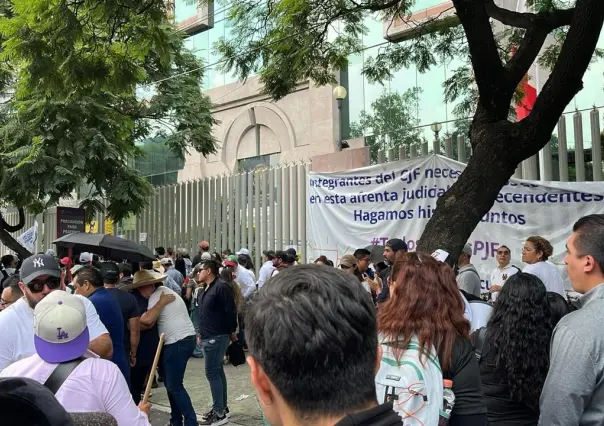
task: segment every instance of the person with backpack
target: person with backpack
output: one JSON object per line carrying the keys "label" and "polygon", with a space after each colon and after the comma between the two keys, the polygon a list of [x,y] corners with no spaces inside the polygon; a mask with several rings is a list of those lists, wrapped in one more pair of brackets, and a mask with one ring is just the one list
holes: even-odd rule
{"label": "person with backpack", "polygon": [[[438,425],[445,398],[452,390],[455,400],[448,422],[450,426],[487,426],[486,407],[482,391],[478,366],[469,337],[470,324],[464,316],[465,304],[456,285],[454,273],[450,266],[425,253],[398,253],[393,264],[389,299],[378,309],[378,331],[383,354],[376,380],[378,402],[392,401],[397,412],[401,415],[406,426]],[[452,389],[445,388],[444,380],[452,381]]]}
{"label": "person with backpack", "polygon": [[472,248],[470,244],[466,244],[462,250],[457,263],[458,270],[457,277],[457,283],[460,290],[473,297],[479,300],[481,295],[481,279],[479,274],[475,267],[471,262]]}
{"label": "person with backpack", "polygon": [[149,415],[151,404],[141,402],[137,407],[134,403],[125,379],[119,368],[113,362],[88,355],[89,332],[85,305],[80,298],[62,291],[53,291],[37,304],[33,312],[35,326],[33,339],[36,351],[34,355],[11,364],[2,371],[0,377],[20,377],[32,379],[46,386],[55,394],[56,398],[68,412],[96,412],[107,413],[113,416],[119,425],[150,426]]}
{"label": "person with backpack", "polygon": [[487,415],[490,426],[537,426],[539,418],[539,399],[548,371],[550,342],[554,325],[550,320],[552,314],[546,288],[539,278],[530,274],[518,273],[510,277],[502,288],[487,326],[474,332],[471,337],[479,363],[482,386],[487,407]]}

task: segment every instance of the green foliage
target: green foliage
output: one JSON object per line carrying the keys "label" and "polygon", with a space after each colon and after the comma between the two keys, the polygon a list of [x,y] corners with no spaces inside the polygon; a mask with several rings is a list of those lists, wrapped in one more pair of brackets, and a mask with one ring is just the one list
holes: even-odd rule
{"label": "green foliage", "polygon": [[11,93],[0,118],[1,143],[0,148],[0,192],[2,201],[37,213],[87,184],[92,189],[82,204],[92,214],[107,202],[106,214],[116,220],[141,211],[153,189],[132,166],[142,154],[136,143],[151,138],[163,138],[170,149],[182,159],[190,148],[207,155],[217,151],[210,131],[215,122],[210,113],[211,101],[201,93],[202,65],[195,56],[184,48],[184,36],[168,20],[164,0],[15,0],[0,3],[0,33],[4,42],[0,58],[0,90]]}
{"label": "green foliage", "polygon": [[[387,19],[410,16],[415,2],[411,0],[398,1],[376,0],[261,0],[233,0],[228,2],[232,38],[219,40],[214,47],[224,58],[223,68],[243,79],[257,73],[266,92],[275,99],[279,99],[291,92],[299,81],[310,79],[319,84],[335,84],[337,71],[346,67],[346,58],[362,50],[362,35],[368,33],[363,20],[370,16]],[[396,72],[403,68],[415,67],[421,74],[439,63],[453,59],[465,61],[463,65],[454,70],[443,86],[446,101],[457,103],[453,113],[457,119],[466,119],[474,114],[478,99],[478,91],[474,78],[464,30],[461,25],[430,27],[431,21],[417,27],[417,37],[407,41],[387,43],[379,48],[379,52],[365,61],[363,72],[370,82],[384,82],[392,79]],[[496,21],[493,26],[501,62],[508,62],[525,33],[524,29],[506,26]],[[566,36],[566,27],[554,31],[554,43],[546,48],[540,60],[545,65],[553,65]],[[527,0],[527,4],[537,12],[542,12],[571,7],[575,1],[563,0]],[[514,117],[514,108],[523,96],[520,85],[510,105],[510,118]],[[604,53],[597,49],[593,58],[600,58]]]}
{"label": "green foliage", "polygon": [[351,123],[351,137],[357,137],[368,134],[365,138],[366,144],[370,147],[372,163],[377,162],[379,150],[397,149],[402,146],[420,145],[422,134],[419,128],[419,120],[415,113],[419,99],[420,89],[414,88],[401,93],[384,91],[371,105],[371,112],[362,111],[358,122]]}

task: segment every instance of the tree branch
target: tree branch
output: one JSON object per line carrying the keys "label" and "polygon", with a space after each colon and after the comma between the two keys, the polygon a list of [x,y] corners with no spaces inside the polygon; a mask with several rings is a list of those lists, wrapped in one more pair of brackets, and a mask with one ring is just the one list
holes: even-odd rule
{"label": "tree branch", "polygon": [[574,8],[568,9],[559,9],[547,12],[533,13],[525,13],[517,12],[497,6],[493,0],[486,0],[485,6],[488,16],[506,25],[518,28],[529,29],[535,26],[541,27],[549,32],[556,28],[569,25],[574,14]]}
{"label": "tree branch", "polygon": [[508,110],[514,88],[502,87],[502,82],[506,80],[506,75],[501,61],[498,54],[498,47],[494,37],[487,11],[483,0],[452,0],[466,35],[471,61],[479,92],[480,102],[487,113],[485,117],[495,121],[507,118]]}
{"label": "tree branch", "polygon": [[574,13],[569,30],[556,63],[529,116],[520,122],[523,132],[527,157],[534,154],[550,137],[551,133],[564,109],[583,86],[582,80],[595,50],[604,21],[604,0],[577,0]]}

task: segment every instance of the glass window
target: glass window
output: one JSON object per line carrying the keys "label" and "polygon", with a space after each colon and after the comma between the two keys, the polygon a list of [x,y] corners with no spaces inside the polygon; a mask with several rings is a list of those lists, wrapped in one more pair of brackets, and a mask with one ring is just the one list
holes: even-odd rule
{"label": "glass window", "polygon": [[197,0],[193,1],[194,0],[175,0],[174,8],[174,12],[175,20],[177,23],[194,16],[197,14]]}
{"label": "glass window", "polygon": [[[348,102],[349,112],[349,120],[350,124],[357,123],[360,121],[361,112],[364,108],[364,77],[362,73],[363,63],[363,54],[358,54],[349,56],[348,61],[348,94],[346,102]],[[356,133],[354,136],[358,136]]]}
{"label": "glass window", "polygon": [[148,180],[155,185],[160,185],[164,183],[154,183],[177,176],[173,179],[177,179],[178,171],[184,168],[184,159],[180,158],[169,149],[164,143],[162,138],[149,139],[138,145],[142,148],[146,155],[144,157],[136,159],[135,166],[140,172],[142,176],[148,177]]}
{"label": "glass window", "polygon": [[221,61],[222,57],[214,51],[215,43],[221,38],[225,36],[225,27],[226,21],[224,8],[219,8],[215,16],[214,27],[209,32],[208,48],[209,50],[208,61],[207,65],[211,66],[208,72],[208,80],[210,88],[222,86],[225,84],[225,76],[214,64]]}

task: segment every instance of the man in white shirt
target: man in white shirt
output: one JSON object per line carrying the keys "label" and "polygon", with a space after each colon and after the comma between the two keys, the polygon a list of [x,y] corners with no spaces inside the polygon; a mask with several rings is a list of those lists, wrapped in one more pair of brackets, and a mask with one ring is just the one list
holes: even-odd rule
{"label": "man in white shirt", "polygon": [[264,256],[263,260],[264,262],[259,272],[259,276],[257,284],[258,288],[262,288],[266,281],[270,278],[272,273],[275,269],[273,262],[276,256],[275,252],[271,250],[262,252]]}
{"label": "man in white shirt", "polygon": [[497,250],[497,254],[496,258],[498,262],[498,266],[492,272],[490,276],[490,285],[489,290],[492,296],[493,301],[497,300],[498,295],[508,278],[517,273],[520,272],[519,268],[511,264],[511,250],[506,246],[502,246]]}
{"label": "man in white shirt", "polygon": [[150,426],[148,417],[151,404],[139,404],[140,409],[135,405],[123,375],[117,366],[109,361],[100,359],[87,351],[90,337],[87,325],[87,313],[82,298],[59,291],[51,293],[36,305],[33,315],[35,324],[32,338],[36,354],[12,364],[1,373],[0,377],[23,377],[32,379],[42,384],[46,383],[56,369],[62,364],[76,363],[58,389],[52,389],[57,399],[68,412],[99,412],[111,414],[120,425]]}
{"label": "man in white shirt", "polygon": [[[3,311],[0,317],[0,329],[3,333],[0,343],[0,371],[15,362],[35,354],[34,337],[34,310],[37,304],[54,291],[59,291],[63,288],[60,268],[52,256],[38,254],[25,259],[21,268],[21,281],[19,285],[25,296]],[[92,303],[86,298],[79,296],[85,306],[90,339],[88,349],[103,358],[108,359],[112,357],[113,347],[108,331],[102,323]]]}
{"label": "man in white shirt", "polygon": [[244,255],[239,255],[237,260],[238,262],[235,272],[236,276],[236,280],[239,284],[241,288],[242,294],[245,299],[249,298],[254,292],[256,289],[256,280],[254,274],[243,266],[242,266],[246,261],[245,253]]}
{"label": "man in white shirt", "polygon": [[197,418],[189,395],[184,387],[183,382],[188,360],[194,353],[196,342],[196,332],[183,299],[176,293],[170,289],[161,285],[166,275],[157,276],[147,270],[140,270],[135,274],[133,283],[119,288],[126,291],[136,288],[140,295],[148,299],[148,309],[141,317],[141,327],[146,330],[157,323],[159,333],[165,335],[165,342],[163,350],[164,381],[169,398],[171,410],[171,425],[183,425],[184,416],[184,426],[197,426]]}

